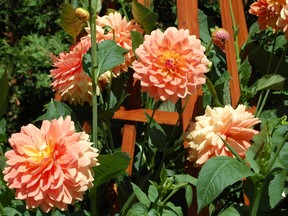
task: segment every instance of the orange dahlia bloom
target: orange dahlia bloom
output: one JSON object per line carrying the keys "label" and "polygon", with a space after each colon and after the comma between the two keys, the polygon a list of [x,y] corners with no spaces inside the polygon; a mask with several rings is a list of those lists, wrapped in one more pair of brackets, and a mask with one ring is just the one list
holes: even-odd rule
{"label": "orange dahlia bloom", "polygon": [[[122,17],[122,16],[119,12],[115,12],[101,17],[99,15],[96,20],[96,35],[97,33],[96,39],[98,43],[99,43],[105,40],[113,40],[120,46],[125,49],[129,51],[125,56],[125,61],[119,66],[115,67],[112,71],[118,76],[121,72],[126,72],[131,65],[135,58],[134,51],[133,53],[132,46],[131,31],[137,31],[141,33],[144,31],[137,25],[133,19],[127,22],[126,17]],[[89,34],[87,37],[90,37],[90,27],[86,28],[86,30]]]}
{"label": "orange dahlia bloom", "polygon": [[152,31],[150,35],[145,35],[144,42],[136,50],[137,60],[133,62],[134,78],[141,81],[141,90],[144,92],[149,92],[149,95],[155,99],[155,101],[161,100],[164,101],[169,100],[176,103],[179,98],[184,98],[188,94],[193,94],[199,86],[205,83],[205,78],[204,73],[208,72],[208,65],[210,63],[204,53],[205,47],[201,45],[200,40],[193,35],[189,35],[189,30],[180,29],[180,31],[174,27],[169,27],[163,33],[159,30]]}
{"label": "orange dahlia bloom", "polygon": [[256,0],[258,1],[250,5],[250,9],[249,12],[250,14],[258,16],[258,20],[257,21],[259,25],[259,30],[264,30],[268,27],[269,27],[273,28],[274,32],[278,30],[278,25],[277,27],[276,23],[279,17],[280,12],[282,8],[285,4],[285,0]]}
{"label": "orange dahlia bloom", "polygon": [[91,43],[87,40],[82,40],[76,44],[69,53],[62,52],[54,63],[53,65],[55,68],[51,70],[51,76],[53,77],[53,81],[52,86],[53,90],[60,94],[63,101],[67,101],[72,104],[78,104],[83,105],[85,101],[92,105],[92,82],[91,78],[87,75],[83,69],[82,64],[82,59],[89,49]]}
{"label": "orange dahlia bloom", "polygon": [[20,133],[13,134],[9,140],[13,150],[6,151],[5,155],[7,158],[7,166],[4,170],[4,179],[7,183],[7,186],[12,189],[16,189],[15,193],[16,199],[26,200],[26,209],[35,208],[39,206],[45,213],[52,209],[57,208],[61,210],[66,210],[68,204],[74,204],[76,200],[82,200],[84,191],[93,186],[93,174],[92,167],[99,165],[97,160],[98,150],[92,147],[89,141],[89,135],[84,132],[75,132],[74,123],[69,115],[65,119],[61,118],[50,121],[44,120],[40,129],[31,124],[22,127]]}
{"label": "orange dahlia bloom", "polygon": [[232,153],[226,146],[222,140],[222,139],[226,141],[241,157],[245,158],[245,152],[251,145],[250,141],[254,135],[259,132],[255,130],[252,127],[260,122],[259,119],[254,117],[252,113],[246,111],[246,107],[244,105],[240,105],[234,110],[230,105],[226,105],[224,108],[220,107],[216,107],[212,109],[208,105],[204,115],[196,117],[196,121],[189,130],[183,134],[184,140],[187,141],[190,149],[188,160],[193,161],[195,166],[203,165],[209,158],[216,156],[225,156],[234,157]]}
{"label": "orange dahlia bloom", "polygon": [[288,40],[288,0],[287,1],[287,3],[285,7],[283,7],[280,13],[280,16],[278,20],[277,21],[277,26],[279,26],[283,31],[287,40]]}

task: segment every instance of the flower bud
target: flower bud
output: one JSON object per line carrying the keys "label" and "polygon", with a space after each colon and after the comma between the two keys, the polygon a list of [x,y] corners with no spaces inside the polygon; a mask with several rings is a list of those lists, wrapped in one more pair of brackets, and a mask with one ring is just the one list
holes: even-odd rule
{"label": "flower bud", "polygon": [[215,27],[217,28],[213,29],[212,30],[212,36],[211,34],[213,44],[217,46],[224,52],[225,52],[225,45],[228,41],[229,39],[229,35],[228,31],[222,28]]}
{"label": "flower bud", "polygon": [[89,19],[90,15],[88,11],[84,9],[79,7],[79,8],[76,9],[75,12],[76,17],[85,22],[87,22]]}

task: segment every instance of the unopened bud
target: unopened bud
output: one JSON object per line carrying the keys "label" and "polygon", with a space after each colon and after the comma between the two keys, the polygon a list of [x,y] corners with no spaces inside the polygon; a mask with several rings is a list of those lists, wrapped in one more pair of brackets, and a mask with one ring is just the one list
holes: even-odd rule
{"label": "unopened bud", "polygon": [[79,7],[79,8],[76,9],[75,13],[76,17],[85,22],[87,22],[89,19],[90,15],[88,11],[84,9]]}
{"label": "unopened bud", "polygon": [[224,52],[225,52],[225,45],[228,41],[229,39],[229,35],[228,31],[222,28],[220,28],[216,27],[216,28],[212,30],[212,36],[211,34],[213,44],[217,46]]}

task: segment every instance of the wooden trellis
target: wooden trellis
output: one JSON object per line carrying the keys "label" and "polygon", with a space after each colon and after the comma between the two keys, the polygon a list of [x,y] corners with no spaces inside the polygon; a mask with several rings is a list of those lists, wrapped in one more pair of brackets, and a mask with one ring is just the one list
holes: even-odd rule
{"label": "wooden trellis", "polygon": [[[132,159],[127,170],[128,174],[132,173],[133,160],[136,138],[136,131],[135,122],[147,122],[144,113],[151,114],[151,110],[140,109],[140,86],[138,81],[131,81],[130,90],[131,95],[127,106],[118,110],[113,117],[115,119],[120,119],[128,122],[124,126],[122,144],[122,151],[130,154]],[[236,59],[236,55],[233,37],[234,32],[233,27],[232,18],[230,10],[229,0],[219,0],[221,13],[222,27],[228,31],[230,35],[230,39],[226,47],[226,53],[227,69],[231,75],[230,90],[232,106],[236,107],[238,101],[240,96],[240,88],[238,76],[238,71]],[[177,0],[177,5],[178,27],[179,28],[189,29],[190,34],[194,34],[198,39],[200,36],[198,17],[198,0]],[[193,118],[194,117],[203,114],[203,109],[202,92],[200,88],[196,94],[191,96],[182,116],[182,126],[184,132]],[[235,23],[238,28],[238,41],[239,49],[244,44],[248,37],[248,33],[242,1],[238,0],[231,0],[233,15],[234,13]],[[175,125],[178,119],[179,115],[177,112],[172,112],[156,111],[154,118],[160,124],[164,124]],[[194,202],[188,212],[187,215],[197,215],[197,204]],[[137,1],[147,7],[151,4],[149,0],[139,0]],[[182,99],[182,107],[186,103],[186,99]],[[187,172],[191,173],[192,167],[189,167]],[[201,215],[206,215],[202,211]]]}

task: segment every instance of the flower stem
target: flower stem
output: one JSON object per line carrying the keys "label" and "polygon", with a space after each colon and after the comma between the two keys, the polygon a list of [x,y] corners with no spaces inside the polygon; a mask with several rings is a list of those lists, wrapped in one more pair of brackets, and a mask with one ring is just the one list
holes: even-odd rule
{"label": "flower stem", "polygon": [[[93,12],[93,5],[92,0],[89,0],[90,23],[91,33],[91,61],[92,69],[91,67],[92,81],[92,136],[93,146],[98,149],[98,112],[97,103],[98,105],[97,98],[97,86],[98,74],[97,69],[98,65],[97,60],[97,53],[96,32],[96,20],[97,14]],[[98,192],[97,187],[93,187],[91,193],[91,215],[96,216],[101,214],[99,214],[99,210],[97,207],[97,190]]]}
{"label": "flower stem", "polygon": [[259,180],[256,180],[254,185],[255,187],[255,191],[252,204],[252,208],[249,215],[252,216],[257,216],[258,209],[261,197],[263,187],[261,182],[261,184],[262,185],[258,186]]}
{"label": "flower stem", "polygon": [[238,68],[238,70],[239,70],[241,63],[239,55],[239,51],[238,34],[238,27],[236,25],[235,18],[232,5],[231,0],[229,0],[229,7],[231,15],[232,22],[234,34],[233,36],[234,40],[235,51],[236,55],[236,60]]}

